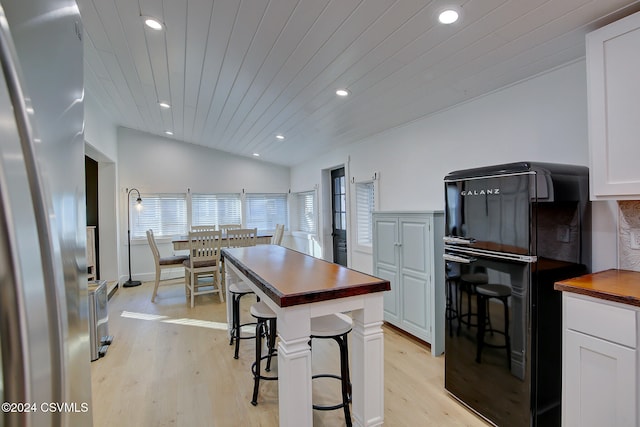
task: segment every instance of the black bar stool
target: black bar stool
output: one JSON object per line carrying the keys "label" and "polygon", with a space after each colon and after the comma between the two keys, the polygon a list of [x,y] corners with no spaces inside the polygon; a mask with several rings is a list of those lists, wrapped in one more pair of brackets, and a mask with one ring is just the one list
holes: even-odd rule
{"label": "black bar stool", "polygon": [[254,293],[247,285],[241,282],[242,283],[233,283],[228,286],[228,289],[232,299],[232,327],[230,333],[230,340],[229,345],[235,344],[234,358],[238,360],[239,346],[240,340],[245,339],[252,339],[256,337],[253,335],[242,335],[241,331],[242,327],[247,326],[256,325],[256,322],[240,323],[240,300],[242,296]]}
{"label": "black bar stool", "polygon": [[458,292],[460,276],[456,275],[447,274],[446,279],[447,286],[446,291],[446,300],[445,317],[448,322],[449,336],[453,336],[453,320],[459,321],[458,318],[459,313],[458,310]]}
{"label": "black bar stool", "polygon": [[[477,273],[462,274],[459,281],[460,287],[460,293],[458,301],[458,322],[457,333],[459,334],[462,323],[468,326],[466,328],[478,326],[478,322],[474,322],[470,319],[473,317],[477,317],[478,313],[473,313],[471,305],[472,296],[476,293],[476,289],[478,285],[483,285],[488,283],[488,275],[485,273],[479,272]],[[467,308],[466,312],[462,312],[462,296],[463,292],[467,294]]]}
{"label": "black bar stool", "polygon": [[[314,339],[332,339],[337,342],[340,352],[340,375],[330,374],[314,374],[311,379],[320,378],[333,378],[341,381],[341,390],[342,402],[335,405],[319,405],[313,404],[313,409],[320,410],[334,410],[343,408],[345,416],[346,426],[351,427],[352,423],[349,405],[351,401],[351,387],[349,370],[347,334],[352,330],[352,321],[350,317],[341,313],[311,318],[310,333],[311,342]],[[270,372],[271,359],[276,353],[275,345],[276,341],[276,314],[263,302],[257,302],[251,306],[250,313],[257,319],[255,336],[256,348],[256,359],[251,368],[254,379],[254,389],[251,403],[256,406],[260,380],[278,380],[277,376],[266,376],[262,374],[260,367],[263,360],[267,360],[265,371]],[[267,353],[262,355],[262,336],[267,338]]]}
{"label": "black bar stool", "polygon": [[[509,312],[508,299],[511,295],[511,287],[500,284],[487,284],[476,286],[478,313],[478,322],[476,362],[481,363],[481,354],[484,346],[496,348],[505,348],[507,354],[508,366],[511,367],[511,350],[509,330]],[[496,330],[490,324],[487,330],[485,320],[488,315],[488,303],[491,298],[495,298],[502,302],[504,309],[504,331]],[[486,332],[496,333],[504,335],[505,339],[505,345],[498,345],[486,343],[484,339]]]}
{"label": "black bar stool", "polygon": [[[270,373],[271,367],[271,359],[276,353],[275,343],[277,330],[276,325],[277,316],[262,300],[252,305],[250,309],[251,315],[256,318],[255,347],[255,360],[251,368],[254,380],[254,388],[251,403],[256,407],[259,388],[259,383],[261,379],[270,381],[279,379],[277,375],[268,376],[261,374],[261,362],[266,359],[267,361],[265,371]],[[267,341],[267,353],[262,356],[262,339],[264,336]]]}
{"label": "black bar stool", "polygon": [[318,378],[333,378],[341,381],[341,386],[342,402],[335,405],[321,405],[313,404],[313,409],[325,411],[332,410],[343,409],[347,426],[351,427],[352,423],[349,405],[351,401],[351,386],[349,372],[348,347],[347,335],[352,329],[352,319],[348,316],[341,313],[336,313],[311,319],[311,330],[310,334],[311,340],[316,339],[332,339],[336,341],[339,347],[340,355],[340,375],[330,374],[317,374],[312,376],[313,379]]}

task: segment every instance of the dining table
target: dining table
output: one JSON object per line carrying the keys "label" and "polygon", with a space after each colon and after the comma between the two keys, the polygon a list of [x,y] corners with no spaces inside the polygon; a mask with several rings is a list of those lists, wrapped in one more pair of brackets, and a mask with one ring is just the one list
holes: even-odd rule
{"label": "dining table", "polygon": [[[226,248],[221,251],[228,282],[243,281],[276,313],[278,344],[277,350],[278,378],[279,425],[290,427],[313,426],[310,330],[311,318],[339,312],[352,314],[353,324],[350,355],[351,359],[352,405],[353,421],[356,426],[381,426],[384,420],[384,375],[383,292],[390,289],[391,282],[281,246],[269,244],[238,248]],[[227,288],[227,324],[231,325],[231,298]]]}
{"label": "dining table", "polygon": [[[172,239],[172,244],[175,251],[190,250],[189,235],[181,235],[179,236],[174,236]],[[267,233],[258,232],[256,239],[256,244],[269,244],[271,240],[273,234]],[[227,235],[223,234],[222,239],[223,239],[222,246],[226,246],[225,242],[226,240],[226,236]]]}

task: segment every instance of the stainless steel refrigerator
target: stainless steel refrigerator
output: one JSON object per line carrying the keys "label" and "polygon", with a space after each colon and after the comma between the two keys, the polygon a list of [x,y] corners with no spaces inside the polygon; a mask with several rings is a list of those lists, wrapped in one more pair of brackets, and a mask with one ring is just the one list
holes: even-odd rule
{"label": "stainless steel refrigerator", "polygon": [[2,374],[0,385],[4,412],[0,413],[0,426],[87,426],[92,425],[86,267],[86,229],[84,196],[83,71],[82,27],[78,8],[74,0],[0,0],[0,60],[2,77],[0,87],[0,336]]}
{"label": "stainless steel refrigerator", "polygon": [[490,422],[499,426],[560,426],[562,346],[562,313],[561,294],[553,289],[554,281],[588,272],[591,258],[591,246],[588,191],[588,172],[587,167],[529,162],[521,162],[453,172],[445,176],[446,220],[444,253],[447,279],[447,318],[445,340],[445,389]]}

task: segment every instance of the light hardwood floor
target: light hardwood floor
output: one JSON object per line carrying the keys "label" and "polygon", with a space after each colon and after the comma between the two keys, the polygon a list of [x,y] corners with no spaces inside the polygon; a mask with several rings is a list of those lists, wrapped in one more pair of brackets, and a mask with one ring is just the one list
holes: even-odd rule
{"label": "light hardwood floor", "polygon": [[[254,407],[250,402],[253,384],[250,368],[254,355],[253,340],[242,340],[238,360],[233,359],[233,347],[229,345],[226,330],[226,307],[216,295],[197,296],[194,309],[187,306],[183,284],[161,285],[155,303],[149,302],[154,284],[146,281],[141,287],[119,289],[109,301],[109,332],[115,338],[105,357],[91,363],[94,427],[119,425],[142,426],[278,426],[278,397],[276,381],[261,381],[258,405]],[[428,346],[408,338],[394,329],[385,326],[385,426],[487,426],[483,421],[447,394],[443,387],[444,357],[431,357]],[[313,343],[313,372],[338,372],[338,347],[330,340],[318,340]],[[339,399],[338,380],[314,380],[314,401],[325,404]],[[314,411],[314,426],[338,426],[345,425],[342,411]],[[249,320],[248,307],[256,298],[252,295],[242,298],[242,320]]]}

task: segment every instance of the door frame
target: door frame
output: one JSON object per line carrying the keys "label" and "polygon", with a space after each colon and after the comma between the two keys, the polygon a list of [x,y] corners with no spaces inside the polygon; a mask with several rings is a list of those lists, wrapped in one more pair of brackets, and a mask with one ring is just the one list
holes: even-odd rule
{"label": "door frame", "polygon": [[345,168],[341,167],[331,171],[331,205],[332,235],[333,262],[342,265],[346,267],[348,262],[347,258],[348,248],[347,240],[348,228],[347,217],[349,213],[347,210],[347,194],[348,180]]}
{"label": "door frame", "polygon": [[98,222],[100,237],[97,253],[99,253],[100,279],[119,283],[121,278],[120,254],[120,247],[117,230],[117,163],[85,141],[85,155],[98,163]]}
{"label": "door frame", "polygon": [[321,216],[323,259],[329,262],[333,262],[333,257],[332,218],[332,184],[331,171],[336,169],[345,168],[346,192],[346,222],[347,228],[346,232],[347,248],[347,267],[351,266],[351,197],[351,192],[349,163],[348,158],[344,163],[336,164],[321,171]]}

